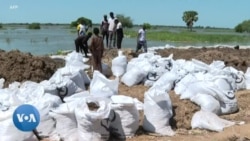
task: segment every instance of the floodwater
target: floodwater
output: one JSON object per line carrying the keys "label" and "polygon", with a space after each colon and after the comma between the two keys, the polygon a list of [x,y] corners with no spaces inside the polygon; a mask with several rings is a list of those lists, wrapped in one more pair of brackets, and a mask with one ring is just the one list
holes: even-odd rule
{"label": "floodwater", "polygon": [[[40,30],[30,30],[26,28],[26,25],[14,25],[8,26],[4,25],[4,29],[0,29],[0,49],[7,51],[14,50],[19,50],[23,52],[29,52],[34,55],[39,55],[54,54],[61,50],[75,50],[74,40],[77,36],[76,31],[67,25],[48,25],[44,26],[42,25]],[[168,45],[177,46],[186,46],[188,43],[176,42],[170,42],[152,41],[148,41],[148,47],[160,47]],[[122,48],[131,48],[135,49],[136,45],[136,38],[123,38]],[[189,45],[198,46],[202,45],[205,46],[210,44],[203,43],[201,44],[197,43],[195,44],[188,44]]]}
{"label": "floodwater", "polygon": [[[13,50],[17,49],[23,52],[29,52],[33,54],[34,55],[39,55],[54,54],[58,52],[60,50],[74,50],[75,48],[74,40],[77,36],[76,31],[73,29],[65,25],[42,26],[40,30],[31,30],[27,29],[25,25],[18,25],[20,26],[16,26],[4,27],[5,29],[0,30],[0,49],[7,51]],[[135,48],[136,46],[136,39],[130,38],[124,38],[122,45],[123,48]],[[162,46],[166,44],[167,43],[155,41],[149,41],[147,46],[152,46],[154,45],[158,46]]]}

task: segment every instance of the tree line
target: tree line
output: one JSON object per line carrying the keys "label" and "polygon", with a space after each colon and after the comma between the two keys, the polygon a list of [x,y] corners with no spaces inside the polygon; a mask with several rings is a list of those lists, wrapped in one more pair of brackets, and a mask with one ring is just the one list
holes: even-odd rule
{"label": "tree line", "polygon": [[[188,10],[190,11],[184,11],[183,14],[182,19],[185,23],[188,30],[192,31],[194,24],[194,23],[198,21],[198,12],[193,10]],[[250,19],[248,20],[246,20],[240,23],[234,27],[235,32],[243,33],[244,32],[250,33]],[[131,17],[123,15],[124,14],[117,14],[116,16],[121,23],[123,24],[123,27],[128,28],[132,28],[134,25],[132,20]],[[89,26],[92,27],[92,23],[93,24],[91,19],[84,17],[80,17],[74,21],[71,22],[70,26],[72,27],[76,27],[78,22],[83,22],[84,24]],[[27,28],[30,29],[40,29],[40,23],[34,22],[35,23],[28,24]],[[152,27],[150,23],[143,23],[142,25],[149,29]],[[3,24],[0,23],[0,29],[3,28]]]}

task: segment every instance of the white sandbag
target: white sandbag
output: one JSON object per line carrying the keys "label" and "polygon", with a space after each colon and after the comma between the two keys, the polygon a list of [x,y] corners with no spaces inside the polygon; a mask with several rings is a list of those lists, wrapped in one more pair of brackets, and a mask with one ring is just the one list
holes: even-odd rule
{"label": "white sandbag", "polygon": [[31,141],[37,141],[37,139],[34,135],[33,132],[25,132],[21,131],[14,126],[12,117],[15,109],[17,107],[13,107],[8,110],[9,111],[3,111],[5,112],[0,111],[0,140],[3,141],[22,141],[26,140]]}
{"label": "white sandbag", "polygon": [[7,111],[11,106],[10,101],[9,103],[10,94],[7,94],[6,91],[5,93],[3,89],[0,89],[0,111]]}
{"label": "white sandbag", "polygon": [[204,111],[197,111],[193,116],[191,122],[192,129],[197,128],[201,129],[205,129],[213,131],[219,132],[223,131],[224,128],[235,125],[235,122],[233,122],[223,119],[219,117],[215,114],[210,112]]}
{"label": "white sandbag", "polygon": [[137,110],[140,111],[141,109],[141,112],[144,108],[144,104],[136,98],[133,98],[135,105]]}
{"label": "white sandbag", "polygon": [[119,77],[123,75],[126,71],[127,65],[127,58],[126,56],[121,53],[123,53],[122,51],[118,51],[118,56],[113,59],[111,63],[112,63],[111,70],[114,76]]}
{"label": "white sandbag", "polygon": [[186,89],[180,94],[180,99],[191,99],[191,97],[193,97],[199,93],[205,94],[216,95],[216,91],[218,91],[218,90],[214,85],[214,84],[208,81],[198,81],[196,82],[190,83]]}
{"label": "white sandbag", "polygon": [[[81,101],[83,102],[79,103],[75,111],[75,115],[77,120],[78,134],[78,141],[88,140],[95,141],[107,140],[110,136],[109,129],[110,122],[109,118],[110,114],[110,101],[109,99],[101,98],[90,97],[85,99],[87,100],[85,101]],[[87,103],[93,103],[96,104],[89,107]],[[99,107],[94,107],[97,106]]]}
{"label": "white sandbag", "polygon": [[69,78],[64,77],[62,80],[62,82],[57,86],[57,90],[58,90],[60,91],[58,92],[63,91],[62,93],[65,93],[63,94],[68,96],[82,91],[84,91],[73,82],[75,81],[73,81]]}
{"label": "white sandbag", "polygon": [[235,75],[236,75],[235,80],[237,90],[241,90],[246,89],[246,79],[243,72],[242,71],[238,71]]}
{"label": "white sandbag", "polygon": [[138,61],[141,61],[137,58],[133,58],[127,63],[127,67],[125,72],[129,71],[130,70],[134,67],[135,67]]}
{"label": "white sandbag", "polygon": [[141,71],[147,74],[149,72],[152,70],[152,61],[150,61],[153,57],[155,55],[151,56],[148,58],[141,58],[137,57],[139,58],[134,58],[132,59],[128,62],[126,72],[127,72],[133,68],[135,67],[140,68]]}
{"label": "white sandbag", "polygon": [[182,94],[185,90],[186,92],[186,90],[191,83],[196,81],[198,79],[191,73],[190,73],[186,75],[181,79],[179,80],[181,81],[177,82],[174,88],[175,93],[178,95]]}
{"label": "white sandbag", "polygon": [[209,65],[201,61],[196,59],[192,59],[192,62],[194,66],[194,72],[200,72],[209,71],[210,69]]}
{"label": "white sandbag", "polygon": [[246,89],[250,89],[250,67],[248,67],[244,75],[245,79],[245,81]]}
{"label": "white sandbag", "polygon": [[17,96],[19,89],[12,89],[7,88],[3,89],[0,89],[0,110],[2,111],[6,111],[13,106],[18,106],[24,103],[21,99]]}
{"label": "white sandbag", "polygon": [[90,79],[88,75],[84,70],[84,68],[80,69],[81,68],[75,69],[71,69],[70,67],[64,66],[66,67],[60,68],[55,72],[58,73],[62,76],[70,76],[75,73],[80,73],[83,78],[85,84],[89,84],[90,83]]}
{"label": "white sandbag", "polygon": [[78,69],[76,70],[83,69],[89,69],[90,67],[90,66],[85,64],[83,60],[83,56],[79,53],[78,53],[75,51],[72,52],[68,54],[67,55],[65,58],[65,67],[67,67],[71,70],[75,70]]}
{"label": "white sandbag", "polygon": [[122,82],[126,85],[130,87],[139,83],[146,77],[147,73],[140,68],[138,67],[133,67],[132,69],[128,71],[122,76],[121,81]]}
{"label": "white sandbag", "polygon": [[[83,85],[80,83],[86,84],[90,84],[90,79],[87,73],[82,69],[78,69],[72,70],[68,69],[68,67],[64,67],[64,68],[57,69],[60,70],[62,76],[67,76],[71,78],[71,80],[73,80],[77,85]],[[76,77],[77,75],[78,80],[73,79],[72,77]],[[84,88],[86,87],[82,88],[82,89],[86,89]],[[81,87],[83,86],[79,86]],[[81,79],[83,80],[80,80]]]}
{"label": "white sandbag", "polygon": [[234,81],[232,84],[235,85],[235,89],[239,90],[244,89],[246,88],[246,84],[245,84],[246,82],[244,74],[242,71],[238,71],[238,70],[230,66],[227,67],[223,69],[229,76],[230,77],[232,77]]}
{"label": "white sandbag", "polygon": [[89,92],[90,91],[85,91],[77,93],[76,93],[73,95],[64,97],[64,99],[63,99],[65,103],[72,102],[78,100],[83,100],[87,97],[91,96]]}
{"label": "white sandbag", "polygon": [[150,87],[161,77],[162,73],[160,73],[156,70],[152,70],[154,71],[148,73],[146,77],[144,79],[144,86],[146,86]]}
{"label": "white sandbag", "polygon": [[[71,71],[67,69],[69,67],[65,67],[57,70],[49,80],[50,83],[53,87],[55,84],[56,88],[60,88],[65,87],[68,89],[68,94],[73,94],[77,92],[84,91],[86,89],[85,86],[86,83],[89,83],[89,79],[86,74],[82,69],[78,69]],[[58,92],[58,89],[57,90]]]}
{"label": "white sandbag", "polygon": [[36,128],[39,133],[40,136],[51,136],[55,130],[55,127],[56,123],[52,117],[50,116],[49,115],[49,111],[58,107],[62,103],[60,98],[57,96],[49,94],[45,94],[42,98],[42,99],[31,104],[34,105],[36,107],[39,112],[40,116],[40,122],[37,128]]}
{"label": "white sandbag", "polygon": [[222,114],[228,114],[236,112],[238,109],[238,105],[237,100],[235,95],[235,91],[233,87],[232,88],[230,81],[229,83],[227,79],[216,79],[214,82],[217,87],[220,91],[221,92],[218,92],[216,96],[219,98],[220,104],[221,106],[221,110]]}
{"label": "white sandbag", "polygon": [[180,99],[189,99],[195,96],[200,93],[201,94],[207,94],[212,96],[217,100],[219,101],[221,109],[221,114],[227,114],[232,113],[237,111],[238,109],[237,99],[235,98],[235,94],[233,89],[229,82],[228,83],[227,79],[221,78],[217,78],[219,79],[215,79],[212,81],[199,81],[191,83],[185,91],[181,94]]}
{"label": "white sandbag", "polygon": [[201,72],[205,72],[210,70],[209,64],[208,66],[206,63],[205,63],[201,61],[194,59],[190,60],[192,61],[178,62],[182,64],[178,64],[183,66],[180,67],[190,73]]}
{"label": "white sandbag", "polygon": [[82,70],[80,71],[82,72],[79,71],[72,73],[72,75],[68,77],[83,91],[86,90],[85,85],[84,78],[82,74],[85,72]]}
{"label": "white sandbag", "polygon": [[172,104],[169,95],[165,91],[158,87],[156,87],[149,89],[144,95],[144,112],[143,129],[149,132],[157,133],[161,135],[173,136],[175,134],[171,127],[169,123],[170,118],[173,116],[172,109]]}
{"label": "white sandbag", "polygon": [[220,102],[212,96],[211,95],[198,93],[199,94],[194,95],[196,96],[191,97],[191,99],[190,100],[200,106],[202,111],[206,111],[211,112],[215,114],[220,115],[221,113],[221,111]]}
{"label": "white sandbag", "polygon": [[177,74],[171,71],[170,72],[166,72],[154,83],[152,87],[158,87],[163,89],[167,92],[169,92],[173,87],[174,89],[174,84],[175,82],[178,78]]}
{"label": "white sandbag", "polygon": [[157,64],[158,66],[163,68],[164,69],[163,72],[167,71],[171,71],[171,70],[173,67],[173,54],[170,54],[167,58],[163,57],[165,58],[160,58],[157,60]]}
{"label": "white sandbag", "polygon": [[89,85],[91,81],[90,77],[89,76],[86,71],[80,70],[80,72],[83,78],[85,85]]}
{"label": "white sandbag", "polygon": [[50,55],[49,57],[56,60],[61,60],[65,61],[66,55]]}
{"label": "white sandbag", "polygon": [[110,96],[118,94],[118,91],[119,79],[117,78],[114,80],[107,79],[103,74],[98,71],[94,71],[93,76],[93,78],[90,84],[90,94],[95,96],[96,97],[110,97]]}
{"label": "white sandbag", "polygon": [[17,94],[18,98],[25,103],[25,102],[34,101],[38,101],[44,94],[44,88],[38,83],[30,81],[24,81],[26,82],[22,83],[19,89],[19,92]]}
{"label": "white sandbag", "polygon": [[55,130],[55,134],[57,134],[62,139],[68,141],[77,141],[78,139],[77,127],[77,123],[75,115],[75,107],[77,106],[77,102],[75,100],[74,102],[66,103],[61,104],[58,108],[54,109],[53,108],[49,114],[50,116],[55,119],[56,123]]}
{"label": "white sandbag", "polygon": [[4,86],[5,79],[3,78],[1,78],[0,81],[0,88],[1,90]]}
{"label": "white sandbag", "polygon": [[111,67],[107,64],[103,62],[102,63],[102,74],[107,77],[113,76],[112,75]]}
{"label": "white sandbag", "polygon": [[225,65],[224,61],[222,61],[216,60],[215,62],[215,60],[208,66],[212,69],[222,69],[226,66]]}
{"label": "white sandbag", "polygon": [[62,70],[57,70],[49,80],[50,84],[53,86],[55,85],[57,90],[57,94],[56,95],[59,93],[63,93],[65,95],[71,95],[75,93],[83,91],[83,89],[76,85],[76,83],[72,80],[71,79],[72,74],[71,76],[71,74],[63,75],[61,74],[64,74],[60,71]]}
{"label": "white sandbag", "polygon": [[167,58],[158,58],[158,59],[154,61],[156,62],[151,62],[152,66],[151,70],[150,70],[145,78],[144,83],[145,86],[151,86],[166,72],[170,72],[173,67],[172,53],[168,58]]}
{"label": "white sandbag", "polygon": [[10,83],[8,87],[10,89],[16,89],[20,87],[21,83],[16,81],[15,81],[11,83]]}
{"label": "white sandbag", "polygon": [[113,111],[113,114],[111,114],[111,118],[112,120],[110,126],[111,130],[111,134],[119,138],[133,137],[139,127],[139,113],[137,109],[136,104],[133,98],[127,96],[121,95],[116,95],[111,97],[112,102],[111,107]]}
{"label": "white sandbag", "polygon": [[44,80],[39,83],[44,89],[44,93],[49,93],[50,94],[57,95],[58,93],[56,84],[51,84],[49,80]]}

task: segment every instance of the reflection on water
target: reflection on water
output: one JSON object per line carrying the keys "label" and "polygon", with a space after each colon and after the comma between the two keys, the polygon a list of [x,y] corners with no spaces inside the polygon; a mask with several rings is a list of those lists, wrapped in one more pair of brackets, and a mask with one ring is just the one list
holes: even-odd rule
{"label": "reflection on water", "polygon": [[[0,30],[0,49],[2,49],[8,51],[17,49],[23,52],[29,52],[35,55],[40,55],[51,54],[55,53],[59,50],[74,50],[75,46],[74,45],[74,39],[76,38],[76,34],[73,29],[68,28],[68,25],[45,26],[41,26],[41,30],[28,30],[25,25],[19,25],[21,26],[16,26],[4,27],[8,29]],[[211,44],[198,43],[194,44],[177,42],[165,42],[153,41],[149,41],[147,42],[149,47],[162,46],[166,46],[164,45],[169,44],[173,46],[184,46],[188,45],[201,46],[206,46]],[[123,48],[134,48],[135,50],[136,44],[136,39],[134,38],[124,38],[122,45]]]}

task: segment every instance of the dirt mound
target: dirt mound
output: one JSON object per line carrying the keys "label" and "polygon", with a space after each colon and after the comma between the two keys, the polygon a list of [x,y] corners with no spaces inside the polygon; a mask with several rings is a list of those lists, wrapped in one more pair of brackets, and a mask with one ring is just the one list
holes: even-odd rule
{"label": "dirt mound", "polygon": [[5,85],[4,83],[5,88],[9,84],[15,81],[20,82],[26,81],[28,80],[36,82],[40,82],[40,81],[49,79],[54,73],[57,69],[59,67],[63,65],[63,63],[59,63],[48,57],[42,57],[32,56],[31,54],[27,53],[23,53],[17,50],[6,52],[1,50],[0,53],[0,78],[4,78],[5,80]]}
{"label": "dirt mound", "polygon": [[213,61],[219,60],[224,62],[226,66],[231,66],[239,70],[241,70],[245,72],[247,68],[250,64],[250,59],[248,56],[249,52],[250,54],[250,49],[241,49],[237,50],[232,48],[204,48],[206,47],[199,49],[198,48],[182,49],[176,49],[174,48],[162,50],[157,50],[157,53],[162,56],[166,57],[170,55],[171,54],[173,54],[174,59],[184,59],[189,60],[194,58],[202,61],[208,64],[209,64]]}

